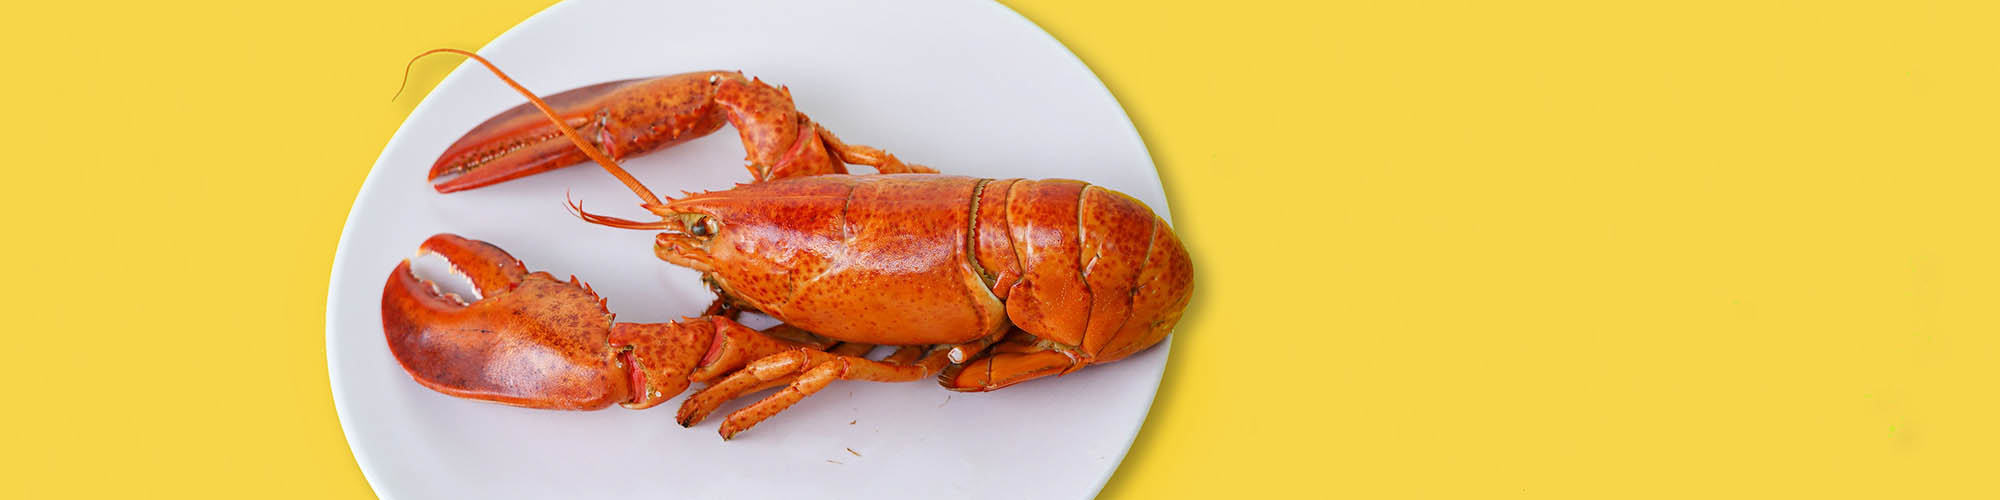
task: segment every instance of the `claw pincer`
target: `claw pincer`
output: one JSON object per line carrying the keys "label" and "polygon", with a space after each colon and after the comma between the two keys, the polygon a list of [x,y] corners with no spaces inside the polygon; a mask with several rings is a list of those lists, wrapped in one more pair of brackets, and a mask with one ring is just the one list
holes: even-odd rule
{"label": "claw pincer", "polygon": [[[644,79],[633,79],[596,84],[548,96],[545,100],[559,113],[560,118],[613,158],[626,158],[710,134],[725,124],[727,110],[713,100],[721,82],[744,79],[735,72],[702,71]],[[471,189],[573,165],[587,160],[585,154],[568,141],[540,111],[525,103],[486,120],[445,150],[430,169],[429,179],[435,182],[446,176],[457,175],[433,185],[440,193]]]}
{"label": "claw pincer", "polygon": [[464,304],[456,296],[439,293],[433,283],[415,277],[407,259],[391,273],[382,298],[383,322],[388,343],[399,362],[419,383],[446,394],[528,407],[555,409],[597,409],[628,399],[628,376],[609,344],[612,316],[595,294],[575,281],[563,282],[546,273],[528,273],[519,261],[493,245],[442,233],[423,242],[422,251],[439,254],[470,279],[483,298]]}
{"label": "claw pincer", "polygon": [[478,188],[586,162],[589,156],[561,131],[562,125],[573,129],[584,142],[615,161],[640,155],[709,135],[727,124],[736,128],[746,153],[746,166],[754,180],[763,180],[847,172],[847,163],[866,165],[884,172],[935,172],[921,165],[906,164],[878,148],[847,144],[795,108],[790,90],[732,71],[702,71],[656,77],[615,81],[581,87],[540,98],[549,108],[547,115],[532,103],[519,105],[484,121],[447,148],[432,165],[427,176],[437,191],[447,193]]}
{"label": "claw pincer", "polygon": [[[895,171],[924,171],[929,169],[905,165],[874,148],[847,146],[794,108],[789,91],[731,71],[702,71],[642,79],[624,80],[591,85],[544,97],[559,121],[577,131],[583,139],[613,159],[629,158],[712,134],[726,123],[736,127],[746,151],[746,166],[755,179],[764,179],[847,172],[837,155],[848,161],[882,166]],[[437,191],[446,193],[477,188],[585,162],[588,156],[563,135],[555,123],[530,104],[520,105],[487,119],[445,150],[432,165],[428,175]]]}

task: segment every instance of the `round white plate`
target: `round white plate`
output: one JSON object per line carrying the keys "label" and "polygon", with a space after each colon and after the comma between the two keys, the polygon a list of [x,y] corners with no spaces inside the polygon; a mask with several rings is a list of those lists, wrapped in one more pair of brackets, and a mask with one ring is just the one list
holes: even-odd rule
{"label": "round white plate", "polygon": [[[1150,408],[1168,353],[1166,343],[1126,360],[984,394],[952,394],[929,381],[895,384],[840,382],[726,443],[715,434],[719,416],[688,430],[672,422],[678,399],[655,409],[572,412],[523,409],[444,396],[413,383],[387,351],[379,316],[380,291],[391,269],[432,233],[452,232],[498,244],[535,269],[580,277],[595,287],[622,321],[659,322],[699,313],[711,298],[693,273],[658,260],[651,252],[652,233],[599,227],[576,220],[562,207],[566,192],[595,211],[638,218],[637,199],[599,168],[582,166],[452,195],[435,194],[423,177],[434,158],[457,137],[494,113],[523,101],[484,70],[468,64],[449,75],[412,113],[384,150],[360,191],[343,232],[333,268],[327,314],[327,355],[334,399],[348,442],[369,483],[383,498],[1086,498],[1094,496],[1122,460]],[[732,69],[792,88],[798,107],[851,143],[872,145],[949,173],[977,176],[1081,179],[1133,195],[1165,215],[1166,202],[1149,154],[1119,104],[1075,56],[1030,22],[1001,6],[985,2],[904,0],[850,3],[790,0],[749,2],[565,2],[532,17],[480,51],[529,88],[547,94],[595,82],[706,69]],[[721,189],[747,179],[735,131],[726,129],[699,141],[625,162],[627,167],[659,194]],[[444,55],[418,64],[451,64]]]}

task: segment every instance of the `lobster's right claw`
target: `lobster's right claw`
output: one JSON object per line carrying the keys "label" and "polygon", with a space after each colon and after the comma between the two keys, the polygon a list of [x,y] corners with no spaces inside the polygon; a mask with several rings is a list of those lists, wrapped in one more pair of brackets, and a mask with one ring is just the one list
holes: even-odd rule
{"label": "lobster's right claw", "polygon": [[[629,157],[712,133],[725,123],[725,113],[713,100],[718,81],[743,78],[735,72],[704,71],[651,78],[605,82],[550,95],[544,99],[562,120],[614,160]],[[451,145],[435,162],[428,175],[439,193],[472,189],[581,163],[589,159],[532,104],[522,104],[488,119]],[[439,183],[441,177],[456,175]]]}
{"label": "lobster's right claw", "polygon": [[629,400],[633,378],[609,341],[613,316],[594,292],[574,280],[563,282],[544,272],[528,273],[522,263],[492,244],[441,233],[422,243],[421,252],[440,254],[471,281],[484,298],[468,304],[454,295],[440,294],[433,283],[413,276],[407,259],[390,274],[382,295],[382,322],[391,351],[407,372],[420,384],[448,395],[543,409],[595,409]]}

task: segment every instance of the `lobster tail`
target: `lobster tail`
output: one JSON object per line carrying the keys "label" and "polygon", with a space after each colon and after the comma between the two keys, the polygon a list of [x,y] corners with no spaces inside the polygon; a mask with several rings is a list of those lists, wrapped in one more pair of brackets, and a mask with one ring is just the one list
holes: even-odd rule
{"label": "lobster tail", "polygon": [[1093,364],[1115,361],[1157,344],[1173,329],[1191,296],[1192,266],[1185,249],[1168,225],[1141,202],[1121,193],[1075,181],[1004,180],[988,182],[979,195],[974,213],[976,237],[971,242],[978,272],[1006,302],[1007,318],[1021,330],[982,356],[946,370],[939,379],[943,386],[958,391],[990,391],[1043,376],[1063,374]]}

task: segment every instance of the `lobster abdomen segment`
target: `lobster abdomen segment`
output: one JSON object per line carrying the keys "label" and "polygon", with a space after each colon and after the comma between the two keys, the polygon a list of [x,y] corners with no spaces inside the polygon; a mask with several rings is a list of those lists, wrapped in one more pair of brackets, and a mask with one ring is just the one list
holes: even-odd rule
{"label": "lobster abdomen segment", "polygon": [[1023,180],[1011,184],[1005,207],[1008,219],[1007,229],[1023,278],[1008,291],[1008,316],[1017,325],[1036,336],[1072,346],[1081,345],[1090,307],[1090,291],[1082,276],[1082,238],[1079,230],[1078,201],[1088,184],[1076,181],[1060,180]]}
{"label": "lobster abdomen segment", "polygon": [[1043,181],[1017,180],[990,181],[980,196],[974,245],[978,268],[997,295],[1005,299],[1009,317],[1019,330],[976,359],[947,368],[938,379],[946,388],[961,391],[991,391],[1041,377],[1066,373],[1089,365],[1115,361],[1157,344],[1174,328],[1191,295],[1192,267],[1185,250],[1166,223],[1139,200],[1101,187],[1068,180]]}
{"label": "lobster abdomen segment", "polygon": [[1148,207],[1126,195],[1094,186],[1086,188],[1079,201],[1079,218],[1082,246],[1082,276],[1091,294],[1091,307],[1081,347],[1088,357],[1101,358],[1111,343],[1144,334],[1127,328],[1127,324],[1147,322],[1153,319],[1135,315],[1133,291],[1142,285],[1139,279],[1142,272],[1151,267],[1152,247],[1157,241],[1153,236],[1166,226]]}
{"label": "lobster abdomen segment", "polygon": [[1100,351],[1094,351],[1098,363],[1116,361],[1157,344],[1173,330],[1192,297],[1193,268],[1189,254],[1170,226],[1153,214],[1154,229],[1149,236],[1145,262],[1137,271],[1134,287],[1126,291],[1129,295],[1129,316],[1107,340]]}
{"label": "lobster abdomen segment", "polygon": [[1089,362],[1111,362],[1158,342],[1172,327],[1190,294],[1191,268],[1186,252],[1167,224],[1142,203],[1126,195],[1097,186],[1069,180],[1007,180],[990,182],[981,197],[981,207],[1006,207],[1002,210],[979,209],[976,248],[979,265],[1006,303],[1010,321],[1035,336],[1067,346]]}

